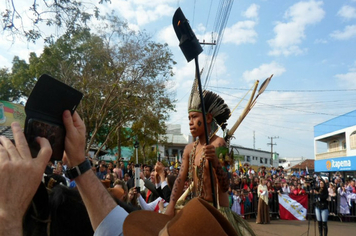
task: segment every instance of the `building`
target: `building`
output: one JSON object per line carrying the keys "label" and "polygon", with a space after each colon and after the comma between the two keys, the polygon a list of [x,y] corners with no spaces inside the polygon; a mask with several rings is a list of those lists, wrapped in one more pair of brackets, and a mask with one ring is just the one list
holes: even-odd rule
{"label": "building", "polygon": [[[278,167],[279,161],[279,157],[278,153],[274,153],[273,157],[271,156],[271,152],[269,151],[265,151],[258,149],[248,148],[237,145],[232,145],[229,147],[231,147],[233,151],[235,156],[237,155],[242,158],[239,160],[243,163],[240,164],[248,163],[252,166],[258,167],[261,166],[269,167],[273,166],[274,167]],[[235,162],[236,166],[237,162]]]}
{"label": "building", "polygon": [[[291,157],[289,158],[279,158],[279,166],[282,166],[286,171],[286,169],[290,169],[292,167],[301,163],[308,158],[302,157]],[[314,169],[314,165],[313,168],[311,169]]]}
{"label": "building", "polygon": [[315,160],[311,159],[307,159],[295,164],[283,169],[288,173],[295,172],[304,173],[304,175],[306,175],[307,171],[310,175],[314,173],[314,165]]}
{"label": "building", "polygon": [[177,124],[168,124],[167,127],[166,135],[161,136],[159,139],[165,141],[161,141],[158,145],[158,156],[159,156],[161,160],[165,160],[170,163],[176,161],[176,160],[180,161],[185,147],[188,143],[193,142],[193,137],[189,135],[185,135],[181,133],[181,125]]}
{"label": "building", "polygon": [[314,143],[315,165],[315,171],[320,172],[330,172],[343,171],[345,177],[355,177],[356,169],[356,110],[355,110],[345,114],[334,118],[314,126]]}

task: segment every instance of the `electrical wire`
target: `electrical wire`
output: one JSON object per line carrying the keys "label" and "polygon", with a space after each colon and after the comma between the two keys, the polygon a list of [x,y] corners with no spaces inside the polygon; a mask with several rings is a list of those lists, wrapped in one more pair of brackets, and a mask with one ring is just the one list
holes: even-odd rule
{"label": "electrical wire", "polygon": [[217,33],[217,37],[216,44],[213,51],[205,78],[204,86],[202,87],[206,88],[209,82],[210,78],[220,47],[223,37],[226,26],[231,10],[233,2],[233,0],[221,0],[219,6],[217,13],[217,15],[214,26],[214,31],[212,31]]}

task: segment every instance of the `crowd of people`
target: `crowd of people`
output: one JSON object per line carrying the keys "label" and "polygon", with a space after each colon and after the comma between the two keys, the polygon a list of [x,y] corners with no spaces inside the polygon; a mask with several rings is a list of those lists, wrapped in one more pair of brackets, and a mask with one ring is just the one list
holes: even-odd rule
{"label": "crowd of people", "polygon": [[[256,224],[270,224],[270,212],[278,213],[275,195],[288,193],[299,195],[313,193],[324,202],[330,197],[331,202],[337,195],[344,196],[346,201],[339,201],[340,205],[345,203],[345,211],[355,193],[355,181],[345,180],[337,175],[332,179],[333,184],[301,173],[287,177],[282,169],[267,170],[263,165],[257,172],[247,165],[231,173],[227,160],[219,161],[220,154],[228,152],[227,140],[216,135],[217,129],[226,129],[226,122],[230,115],[230,110],[221,97],[210,91],[204,91],[206,118],[202,113],[201,102],[194,82],[188,106],[190,132],[196,140],[185,147],[179,171],[160,162],[150,165],[142,165],[138,168],[131,163],[126,166],[123,162],[113,163],[103,161],[92,164],[85,154],[85,125],[78,113],[71,114],[68,110],[63,113],[63,122],[66,130],[65,143],[65,151],[62,159],[53,163],[50,159],[53,150],[46,138],[37,137],[36,140],[41,148],[37,156],[33,158],[19,123],[13,122],[12,127],[14,142],[0,135],[0,189],[7,189],[0,196],[0,235],[79,235],[109,235],[172,235],[176,232],[189,235],[229,235],[255,235],[251,227],[243,218],[248,218],[253,213],[257,214]],[[324,217],[327,212],[324,204],[315,205],[321,211],[315,212],[321,227],[327,235],[327,228]],[[26,174],[26,178],[13,178],[13,174],[20,169]],[[183,223],[185,227],[179,227]]]}
{"label": "crowd of people", "polygon": [[[277,168],[273,167],[268,169],[264,166],[262,166],[256,171],[247,164],[245,166],[230,174],[230,187],[229,192],[231,193],[232,199],[236,199],[237,195],[240,202],[245,202],[244,206],[240,206],[242,211],[243,207],[250,209],[250,202],[252,202],[253,193],[257,194],[260,177],[264,177],[268,191],[268,200],[271,211],[275,212],[275,209],[272,209],[273,194],[286,194],[303,195],[312,193],[313,188],[319,188],[321,180],[323,180],[328,191],[327,201],[330,202],[330,215],[343,214],[350,214],[350,207],[354,198],[356,193],[355,186],[355,180],[351,178],[347,179],[343,178],[339,171],[332,174],[332,178],[323,178],[315,174],[310,174],[307,172],[294,172],[287,174],[282,167]],[[338,200],[339,205],[335,205],[339,196],[339,202]],[[243,215],[243,210],[241,214]]]}
{"label": "crowd of people", "polygon": [[[278,219],[278,198],[276,194],[285,194],[304,195],[312,193],[313,188],[320,188],[321,178],[305,172],[297,172],[287,175],[282,167],[278,168],[273,167],[268,169],[262,165],[256,172],[246,162],[246,165],[233,173],[228,173],[230,182],[228,191],[229,195],[229,206],[232,211],[246,219],[250,219],[251,215],[257,213],[253,207],[254,202],[268,206],[268,213],[275,214]],[[93,164],[92,170],[95,174],[113,195],[117,198],[131,206],[133,210],[143,209],[164,212],[164,207],[169,203],[172,189],[179,172],[179,169],[175,163],[165,167],[160,161],[153,165],[140,164],[141,180],[141,191],[137,192],[135,187],[134,180],[135,170],[134,163],[129,162],[126,166],[123,161],[117,163],[101,161],[96,164]],[[335,172],[330,182],[327,178],[323,179],[328,193],[327,199],[330,215],[348,215],[353,201],[356,195],[355,180],[351,179],[344,179],[339,172]],[[71,181],[65,176],[63,171],[67,167],[61,162],[54,164],[50,161],[46,169],[46,178],[47,187],[51,188],[58,183],[72,188],[76,188],[75,181]],[[269,222],[269,214],[266,215],[265,223]],[[184,191],[188,187],[188,183],[185,183]],[[265,187],[266,188],[264,194],[260,191]],[[255,200],[256,197],[265,201]],[[123,191],[113,190],[117,188]],[[258,218],[257,223],[261,223]],[[52,178],[52,181],[47,181]]]}

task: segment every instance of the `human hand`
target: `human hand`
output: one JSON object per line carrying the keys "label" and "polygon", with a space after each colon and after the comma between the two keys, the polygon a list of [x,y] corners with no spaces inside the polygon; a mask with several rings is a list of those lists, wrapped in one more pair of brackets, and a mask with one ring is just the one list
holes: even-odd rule
{"label": "human hand", "polygon": [[164,172],[164,166],[161,162],[157,162],[155,166],[155,171],[159,174],[162,172]]}
{"label": "human hand", "polygon": [[174,204],[170,203],[169,202],[168,206],[167,206],[165,211],[164,214],[172,217],[175,215],[175,209]]}
{"label": "human hand", "polygon": [[154,178],[155,184],[161,183],[160,182],[160,177],[158,173],[156,172],[158,171],[154,171]]}
{"label": "human hand", "polygon": [[159,203],[159,210],[162,214],[164,211],[164,202],[166,202],[162,199],[163,200],[159,201],[158,205]]}
{"label": "human hand", "polygon": [[[1,191],[0,198],[0,235],[12,235],[13,231],[6,233],[6,228],[12,228],[12,230],[20,230],[20,235],[22,232],[22,219],[40,183],[46,166],[52,154],[52,149],[47,139],[38,137],[36,140],[39,144],[41,148],[36,158],[32,158],[26,139],[19,124],[15,122],[11,124],[11,126],[16,146],[10,140],[3,136],[0,137],[0,187]],[[23,173],[27,173],[25,177],[14,177],[20,169]]]}
{"label": "human hand", "polygon": [[64,163],[68,163],[69,168],[76,166],[82,163],[85,159],[85,144],[86,142],[85,137],[86,129],[84,123],[76,111],[72,116],[69,110],[65,110],[63,114],[63,122],[65,126],[66,131],[65,144],[65,152],[63,160]]}
{"label": "human hand", "polygon": [[203,150],[203,154],[204,154],[206,159],[212,163],[212,167],[215,168],[218,166],[218,159],[216,155],[215,146],[211,145],[204,145]]}
{"label": "human hand", "polygon": [[140,179],[144,180],[145,178],[145,177],[142,171],[140,171]]}

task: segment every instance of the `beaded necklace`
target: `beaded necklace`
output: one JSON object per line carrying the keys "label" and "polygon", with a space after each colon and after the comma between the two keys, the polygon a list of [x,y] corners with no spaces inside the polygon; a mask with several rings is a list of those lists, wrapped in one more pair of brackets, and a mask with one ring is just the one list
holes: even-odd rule
{"label": "beaded necklace", "polygon": [[[196,187],[197,191],[197,197],[201,197],[203,192],[203,184],[204,170],[205,170],[204,166],[206,161],[205,154],[204,152],[200,158],[199,166],[198,164],[197,169],[197,181],[198,183]],[[193,180],[193,173],[195,164],[196,150],[197,147],[199,142],[199,139],[197,139],[194,144],[193,148],[190,154],[189,165],[189,170],[188,177],[190,184]],[[210,138],[209,136],[209,140],[211,140],[215,133],[214,132]]]}

